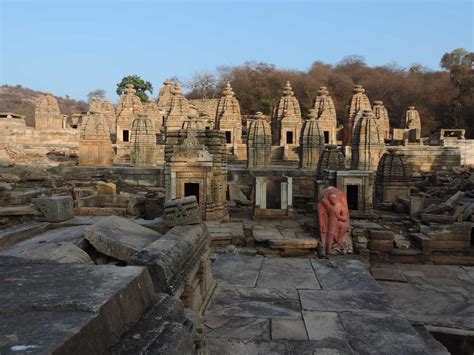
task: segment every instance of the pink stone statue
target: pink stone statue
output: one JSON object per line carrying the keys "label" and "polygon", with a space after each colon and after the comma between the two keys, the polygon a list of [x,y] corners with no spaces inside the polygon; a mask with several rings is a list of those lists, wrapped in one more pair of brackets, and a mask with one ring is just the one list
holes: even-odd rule
{"label": "pink stone statue", "polygon": [[332,255],[352,253],[353,251],[352,241],[350,233],[350,226],[349,213],[346,196],[344,192],[332,186],[324,190],[320,201],[318,205],[319,222],[323,252],[327,255]]}

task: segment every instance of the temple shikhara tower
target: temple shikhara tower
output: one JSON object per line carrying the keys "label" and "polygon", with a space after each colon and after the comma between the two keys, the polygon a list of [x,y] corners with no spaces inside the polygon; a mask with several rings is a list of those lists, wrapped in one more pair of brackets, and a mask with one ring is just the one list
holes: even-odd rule
{"label": "temple shikhara tower", "polygon": [[371,105],[369,99],[365,93],[365,90],[362,85],[355,85],[353,91],[353,95],[350,104],[348,113],[346,119],[344,123],[344,134],[343,145],[351,145],[354,130],[357,120],[360,119],[364,110],[372,110]]}
{"label": "temple shikhara tower", "polygon": [[160,133],[163,123],[163,112],[160,110],[159,106],[156,101],[152,100],[150,100],[144,104],[144,112],[151,120],[154,126],[154,131],[155,129],[156,134]]}
{"label": "temple shikhara tower", "polygon": [[[172,95],[169,105],[169,111],[164,111],[165,113],[166,132],[177,131],[181,129],[188,118],[190,112],[189,101],[185,98],[180,85],[177,81],[171,91]],[[167,91],[165,91],[164,91],[163,95],[167,95]],[[166,89],[167,90],[167,85],[164,85]],[[166,106],[162,107],[166,110]],[[161,103],[161,97],[160,100]]]}
{"label": "temple shikhara tower", "polygon": [[229,82],[227,83],[223,93],[224,94],[220,99],[218,103],[216,117],[216,128],[224,132],[226,137],[226,144],[242,144],[242,118],[239,103]]}
{"label": "temple shikhara tower", "polygon": [[113,135],[117,134],[116,133],[117,120],[116,116],[115,109],[112,103],[105,97],[103,99],[101,103],[101,111],[105,118],[109,128],[110,133]]}
{"label": "temple shikhara tower", "polygon": [[171,103],[173,95],[173,92],[174,82],[170,80],[164,80],[163,85],[160,89],[157,100],[159,108],[166,116],[168,114],[171,108]]}
{"label": "temple shikhara tower", "polygon": [[383,103],[383,101],[374,101],[373,111],[375,116],[375,117],[379,119],[383,137],[385,139],[389,139],[390,135],[390,124],[388,112]]}
{"label": "temple shikhara tower", "polygon": [[35,108],[35,128],[39,130],[59,130],[63,128],[63,122],[57,99],[50,93],[45,93],[37,100]]}
{"label": "temple shikhara tower", "polygon": [[299,137],[303,123],[299,102],[295,96],[290,84],[287,80],[283,93],[283,95],[274,110],[272,118],[272,124],[273,144],[282,146],[289,145],[298,145],[300,137]]}
{"label": "temple shikhara tower", "polygon": [[135,166],[139,167],[156,166],[156,159],[155,154],[156,146],[155,123],[145,114],[138,114],[137,118],[133,122],[131,133],[130,146],[131,144],[130,157],[131,163]]}
{"label": "temple shikhara tower", "polygon": [[84,115],[80,128],[79,151],[79,165],[96,166],[107,166],[112,164],[113,156],[112,145],[108,126],[104,116],[101,112],[89,112],[85,117]]}
{"label": "temple shikhara tower", "polygon": [[332,99],[326,87],[320,87],[318,91],[317,90],[317,95],[313,106],[319,126],[323,133],[324,139],[324,144],[336,144],[337,140],[336,141],[337,117],[335,107]]}
{"label": "temple shikhara tower", "polygon": [[143,112],[143,106],[139,98],[136,94],[136,90],[132,84],[127,84],[126,88],[124,93],[120,99],[117,106],[117,143],[128,143],[130,140],[130,135],[132,127],[133,122],[137,114]]}
{"label": "temple shikhara tower", "polygon": [[309,169],[316,169],[319,159],[321,153],[324,148],[324,134],[319,125],[319,121],[317,121],[317,112],[315,109],[311,109],[305,122],[302,129],[300,147],[300,168]]}
{"label": "temple shikhara tower", "polygon": [[370,110],[364,110],[360,119],[356,123],[354,130],[352,141],[352,154],[351,169],[358,170],[369,170],[376,171],[380,158],[384,152],[384,141],[379,121]]}
{"label": "temple shikhara tower", "polygon": [[247,168],[270,168],[272,156],[271,153],[271,140],[272,138],[270,125],[263,114],[258,111],[253,120],[251,121],[248,133],[247,144]]}

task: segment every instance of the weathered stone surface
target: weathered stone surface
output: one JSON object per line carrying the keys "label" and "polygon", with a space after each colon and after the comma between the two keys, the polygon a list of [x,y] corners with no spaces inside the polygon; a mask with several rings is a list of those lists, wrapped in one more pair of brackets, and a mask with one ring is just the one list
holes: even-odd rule
{"label": "weathered stone surface", "polygon": [[329,339],[331,340],[317,341],[288,341],[289,349],[289,354],[293,355],[303,355],[328,354],[334,355],[353,354],[355,353],[352,349],[347,341],[342,341],[338,339]]}
{"label": "weathered stone surface", "polygon": [[415,108],[414,106],[409,106],[406,111],[405,118],[405,128],[410,131],[408,131],[408,135],[407,139],[411,141],[419,140],[421,135],[421,121],[420,116],[418,112]]}
{"label": "weathered stone surface", "polygon": [[341,290],[368,291],[382,293],[383,291],[382,287],[377,283],[360,261],[354,260],[316,260],[311,260],[314,270],[323,290]]}
{"label": "weathered stone surface", "polygon": [[270,240],[283,239],[283,237],[279,230],[275,228],[264,228],[259,226],[255,226],[252,231],[253,238],[258,242],[267,242]]}
{"label": "weathered stone surface", "polygon": [[186,197],[178,198],[170,200],[165,202],[165,220],[169,226],[186,225],[201,223],[201,215],[199,207],[196,196],[188,196]]}
{"label": "weathered stone surface", "polygon": [[153,298],[152,304],[141,318],[122,338],[119,344],[110,351],[114,354],[129,354],[146,352],[157,354],[192,354],[196,351],[191,332],[187,324],[189,321],[186,316],[182,303],[177,299],[166,294],[159,293]]}
{"label": "weathered stone surface", "polygon": [[117,185],[111,182],[107,183],[108,182],[98,181],[96,185],[96,190],[98,195],[116,195],[117,193],[116,186]]}
{"label": "weathered stone surface", "polygon": [[80,128],[79,151],[79,164],[89,166],[107,166],[112,164],[113,156],[112,144],[110,138],[110,133],[108,124],[104,116],[101,112],[89,112],[85,117],[84,115]]}
{"label": "weathered stone surface", "polygon": [[[407,320],[388,315],[380,314],[361,314],[341,313],[340,317],[351,344],[355,351],[366,354],[429,354],[430,352],[421,338]],[[366,334],[369,336],[361,336],[361,334]]]}
{"label": "weathered stone surface", "polygon": [[59,130],[63,128],[62,122],[62,118],[57,100],[51,93],[44,93],[37,101],[35,107],[35,128],[38,130]]}
{"label": "weathered stone surface", "polygon": [[307,259],[272,258],[265,258],[257,283],[257,287],[262,288],[285,289],[320,289],[319,283],[315,276],[309,260]]}
{"label": "weathered stone surface", "polygon": [[305,325],[302,319],[271,319],[271,335],[273,340],[308,340],[308,336],[306,330]]}
{"label": "weathered stone surface", "polygon": [[161,238],[150,244],[128,260],[128,264],[148,266],[156,291],[170,294],[181,298],[185,306],[199,312],[206,303],[215,285],[211,272],[209,259],[210,245],[209,235],[204,224],[184,226],[174,227]]}
{"label": "weathered stone surface", "polygon": [[210,355],[246,355],[250,354],[255,355],[267,355],[288,354],[288,344],[284,341],[247,340],[219,338],[209,338],[207,342],[208,350]]}
{"label": "weathered stone surface", "polygon": [[308,334],[309,340],[320,340],[318,341],[327,340],[338,339],[343,341],[347,341],[347,337],[345,333],[344,329],[340,321],[338,314],[334,312],[325,312],[303,311],[303,315],[304,323],[306,327]]}
{"label": "weathered stone surface", "polygon": [[272,134],[270,125],[261,112],[257,112],[250,124],[248,132],[247,145],[247,168],[271,168],[271,150]]}
{"label": "weathered stone surface", "polygon": [[319,311],[342,312],[393,312],[393,305],[389,298],[383,293],[379,293],[367,291],[339,290],[330,291],[320,290],[299,290],[302,307],[305,310]]}
{"label": "weathered stone surface", "polygon": [[313,238],[287,238],[283,239],[274,239],[269,240],[269,245],[271,248],[280,249],[315,249],[318,245],[318,241]]}
{"label": "weathered stone surface", "polygon": [[219,285],[230,286],[255,287],[257,280],[264,258],[260,256],[234,256],[220,255],[212,266],[214,276]]}
{"label": "weathered stone surface", "polygon": [[39,212],[43,214],[47,222],[61,222],[74,218],[74,205],[73,200],[71,196],[52,196],[50,197],[40,197],[33,199],[33,203],[35,207]]}
{"label": "weathered stone surface", "polygon": [[270,339],[270,320],[263,318],[241,317],[217,316],[210,315],[205,317],[206,336],[209,338],[229,338],[252,339]]}
{"label": "weathered stone surface", "polygon": [[373,109],[375,117],[379,119],[380,125],[382,130],[383,138],[385,139],[389,139],[390,137],[390,122],[388,112],[382,101],[374,101],[374,104]]}
{"label": "weathered stone surface", "polygon": [[324,148],[324,134],[317,120],[317,113],[315,109],[310,109],[308,116],[303,125],[300,138],[300,168],[311,169],[317,168],[320,155]]}
{"label": "weathered stone surface", "polygon": [[139,113],[134,119],[131,130],[130,143],[131,147],[130,156],[131,163],[135,166],[140,167],[156,166],[156,156],[155,158],[156,145],[155,124],[148,115]]}
{"label": "weathered stone surface", "polygon": [[9,353],[14,346],[27,345],[36,346],[30,349],[40,353],[103,353],[118,342],[121,336],[131,325],[137,321],[151,302],[153,294],[153,287],[148,273],[145,269],[137,267],[94,266],[75,264],[63,264],[28,261],[10,257],[0,257],[0,353]]}
{"label": "weathered stone surface", "polygon": [[365,93],[365,90],[362,85],[355,85],[353,89],[353,95],[351,99],[350,105],[348,106],[349,110],[348,111],[346,120],[344,122],[344,139],[343,141],[344,145],[349,145],[352,143],[353,135],[354,128],[357,122],[358,114],[359,118],[363,110],[371,110],[371,105],[369,99]]}
{"label": "weathered stone surface", "polygon": [[[272,117],[272,129],[274,140],[274,145],[278,145],[283,146],[289,144],[298,145],[300,140],[300,133],[303,122],[299,103],[295,95],[289,82],[287,82],[283,91],[283,95],[274,110]],[[287,140],[287,132],[292,133],[292,142]]]}
{"label": "weathered stone surface", "polygon": [[206,311],[209,314],[224,316],[230,316],[270,318],[296,319],[300,317],[300,304],[296,293],[290,298],[288,292],[273,289],[225,287],[218,286],[215,291],[213,296]]}
{"label": "weathered stone surface", "polygon": [[229,81],[224,90],[223,94],[218,103],[216,115],[216,127],[220,130],[226,132],[230,132],[230,141],[227,142],[233,144],[238,144],[242,143],[242,120],[239,103],[235,96]]}
{"label": "weathered stone surface", "polygon": [[125,261],[156,240],[162,235],[152,230],[141,226],[128,219],[115,216],[109,216],[92,225],[87,227],[85,231],[85,237],[94,247],[98,251],[104,254],[120,260]]}
{"label": "weathered stone surface", "polygon": [[359,120],[355,121],[352,142],[352,152],[351,169],[358,170],[377,170],[379,160],[384,152],[384,142],[381,128],[377,119],[370,110],[364,110]]}

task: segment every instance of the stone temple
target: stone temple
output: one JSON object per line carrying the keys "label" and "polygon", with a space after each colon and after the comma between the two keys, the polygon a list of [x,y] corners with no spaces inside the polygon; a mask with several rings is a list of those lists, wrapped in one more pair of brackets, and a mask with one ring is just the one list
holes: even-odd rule
{"label": "stone temple", "polygon": [[26,124],[34,119],[15,112],[0,112],[0,354],[381,354],[472,354],[474,349],[474,140],[466,138],[464,129],[441,128],[428,137],[421,130],[424,118],[413,105],[397,118],[388,103],[375,100],[371,106],[371,92],[356,84],[346,112],[336,112],[337,97],[330,87],[308,87],[307,108],[301,106],[289,82],[282,82],[283,94],[273,107],[271,119],[259,112],[245,112],[238,101],[243,96],[232,79],[214,99],[189,99],[178,82],[166,80],[155,99],[142,102],[130,84],[119,99],[92,99],[88,111],[64,114],[63,101],[47,93],[37,99],[33,128]]}

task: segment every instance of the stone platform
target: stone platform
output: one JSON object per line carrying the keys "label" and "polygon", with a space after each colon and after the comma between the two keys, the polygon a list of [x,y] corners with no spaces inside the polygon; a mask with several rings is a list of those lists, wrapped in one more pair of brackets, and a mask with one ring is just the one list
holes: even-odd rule
{"label": "stone platform", "polygon": [[325,260],[221,255],[213,264],[213,272],[218,285],[205,313],[206,340],[210,354],[313,354],[317,353],[344,354],[362,353],[367,354],[430,354],[432,350],[407,320],[399,315],[394,305],[382,288],[359,261],[337,259]]}

